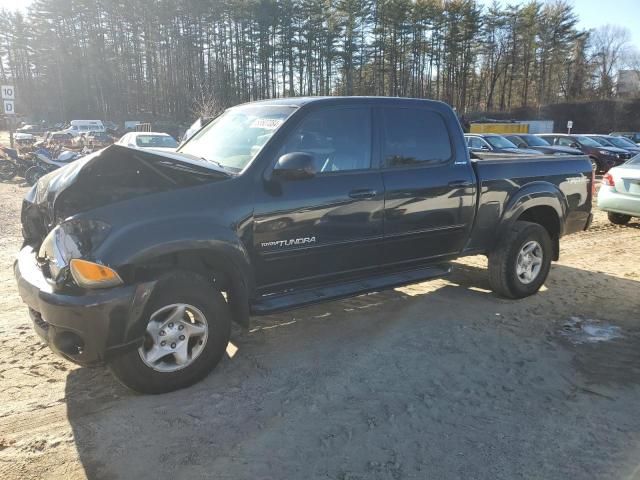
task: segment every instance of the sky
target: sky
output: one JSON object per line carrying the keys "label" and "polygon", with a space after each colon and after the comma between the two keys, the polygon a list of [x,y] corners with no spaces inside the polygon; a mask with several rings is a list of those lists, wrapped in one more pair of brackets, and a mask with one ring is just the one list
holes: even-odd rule
{"label": "sky", "polygon": [[[635,47],[640,49],[640,28],[638,28],[638,12],[640,4],[639,0],[610,0],[608,2],[601,0],[573,0],[572,2],[580,19],[580,26],[585,29],[591,29],[606,24],[611,24],[623,26],[630,30]],[[17,9],[25,9],[32,0],[0,0],[0,8]],[[523,3],[527,0],[502,0],[502,3]],[[493,0],[478,0],[483,4],[489,4]]]}
{"label": "sky", "polygon": [[[569,2],[572,3],[580,21],[579,26],[584,29],[592,29],[607,24],[618,25],[626,28],[631,32],[633,43],[640,50],[640,30],[638,27],[638,12],[640,5],[640,0],[609,0],[609,2],[601,0],[573,0]],[[503,0],[499,3],[506,4],[513,4],[526,3],[526,0]],[[492,0],[479,0],[479,3],[487,5],[492,3]]]}

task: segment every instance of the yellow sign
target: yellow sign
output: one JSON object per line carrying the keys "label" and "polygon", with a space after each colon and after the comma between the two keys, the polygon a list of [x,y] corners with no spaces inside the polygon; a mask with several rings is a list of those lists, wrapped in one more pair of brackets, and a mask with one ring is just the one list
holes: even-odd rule
{"label": "yellow sign", "polygon": [[498,134],[515,133],[529,133],[529,125],[525,123],[471,123],[470,133],[494,133]]}

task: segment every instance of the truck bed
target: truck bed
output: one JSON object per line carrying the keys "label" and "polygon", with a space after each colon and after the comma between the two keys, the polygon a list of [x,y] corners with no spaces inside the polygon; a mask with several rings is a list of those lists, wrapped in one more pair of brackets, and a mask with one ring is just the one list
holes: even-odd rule
{"label": "truck bed", "polygon": [[[471,237],[466,249],[467,252],[485,252],[493,245],[498,228],[502,225],[504,213],[511,211],[515,202],[524,197],[531,198],[541,194],[540,190],[558,198],[561,209],[560,218],[565,220],[560,236],[583,230],[588,222],[590,214],[592,198],[592,166],[587,156],[513,156],[490,154],[482,154],[482,158],[471,159],[478,183],[477,213]],[[526,195],[527,189],[537,192]]]}

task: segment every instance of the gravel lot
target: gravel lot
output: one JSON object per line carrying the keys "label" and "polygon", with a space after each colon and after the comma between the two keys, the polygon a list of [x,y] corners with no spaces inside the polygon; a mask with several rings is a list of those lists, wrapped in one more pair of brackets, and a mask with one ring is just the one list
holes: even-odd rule
{"label": "gravel lot", "polygon": [[26,189],[18,183],[0,183],[0,479],[80,478],[352,479],[518,479],[640,478],[640,222],[617,228],[607,223],[605,214],[598,213],[592,230],[563,239],[561,261],[553,266],[548,282],[538,295],[518,302],[499,299],[489,291],[484,259],[476,256],[458,263],[449,278],[253,320],[252,331],[233,330],[230,354],[210,377],[192,388],[161,396],[136,396],[117,384],[105,369],[81,369],[57,357],[38,342],[14,286],[12,264],[20,245],[19,206]]}

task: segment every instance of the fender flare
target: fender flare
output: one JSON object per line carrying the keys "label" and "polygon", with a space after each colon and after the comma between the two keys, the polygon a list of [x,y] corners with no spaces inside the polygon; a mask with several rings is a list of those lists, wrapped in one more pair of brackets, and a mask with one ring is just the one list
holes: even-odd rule
{"label": "fender flare", "polygon": [[497,233],[492,246],[508,231],[523,213],[532,208],[537,207],[550,207],[556,212],[559,223],[559,230],[558,238],[563,235],[564,226],[567,215],[568,207],[565,198],[559,189],[554,185],[548,182],[534,182],[529,184],[517,191],[511,196],[506,204],[502,215]]}
{"label": "fender flare", "polygon": [[138,223],[118,231],[116,235],[109,236],[96,252],[95,257],[106,264],[121,267],[135,266],[151,262],[157,258],[177,253],[196,252],[214,256],[231,282],[229,304],[234,321],[244,327],[249,327],[249,302],[255,290],[255,280],[249,255],[243,243],[234,230],[211,223],[211,218],[204,218],[196,216],[155,219]]}

